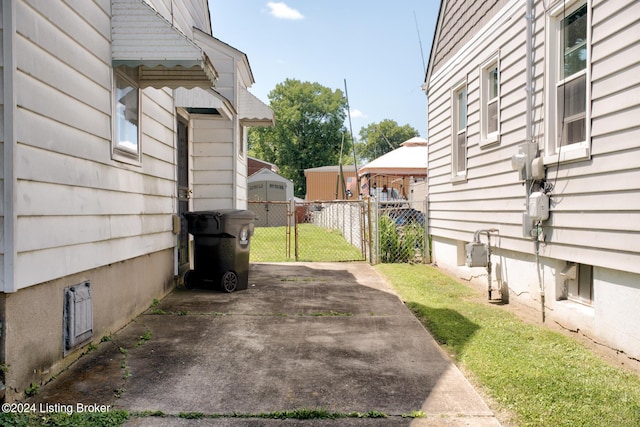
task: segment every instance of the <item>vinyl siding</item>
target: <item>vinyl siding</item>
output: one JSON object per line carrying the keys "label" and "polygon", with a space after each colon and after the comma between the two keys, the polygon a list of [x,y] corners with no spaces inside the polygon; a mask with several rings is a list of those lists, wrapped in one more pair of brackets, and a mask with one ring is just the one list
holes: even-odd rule
{"label": "vinyl siding", "polygon": [[211,26],[208,7],[207,0],[144,0],[149,4],[168,21],[170,22],[184,34],[191,38],[193,37],[193,26],[207,33],[211,32]]}
{"label": "vinyl siding", "polygon": [[431,54],[430,66],[434,73],[453,56],[455,52],[481,30],[483,25],[487,23],[508,0],[453,0],[442,2],[439,18],[440,22],[436,40],[434,40],[434,47]]}
{"label": "vinyl siding", "polygon": [[234,208],[234,193],[233,186],[235,153],[234,152],[232,121],[220,118],[209,118],[205,116],[192,115],[193,131],[192,137],[193,145],[193,165],[192,169],[193,183],[193,210],[203,210]]}
{"label": "vinyl siding", "polygon": [[17,289],[143,255],[175,247],[175,237],[171,231],[171,216],[175,211],[175,116],[171,91],[148,88],[141,92],[141,166],[125,165],[111,158],[112,108],[112,82],[109,1],[34,2],[25,0],[16,4],[17,96],[16,164],[17,186],[16,215],[17,253],[15,278]]}
{"label": "vinyl siding", "polygon": [[[464,242],[472,240],[474,230],[496,227],[500,230],[500,249],[533,254],[532,240],[522,237],[522,214],[525,210],[525,188],[518,181],[518,173],[511,169],[511,158],[525,139],[525,42],[526,26],[524,2],[510,2],[495,18],[509,10],[509,16],[486,27],[458,49],[431,77],[428,94],[429,104],[429,172],[430,230],[435,236]],[[626,0],[592,1],[591,90],[591,160],[548,165],[547,180],[554,184],[550,220],[544,223],[547,241],[541,248],[542,256],[631,272],[640,273],[640,203],[640,64],[637,59],[640,55],[640,3]],[[479,147],[479,66],[495,52],[499,52],[500,86],[500,140],[498,144]],[[460,81],[466,81],[468,93],[468,174],[465,182],[451,183],[451,91]],[[545,148],[545,14],[542,1],[535,4],[534,71],[534,137],[543,156]]]}
{"label": "vinyl siding", "polygon": [[558,245],[548,245],[543,255],[626,271],[640,273],[640,204],[640,64],[637,59],[640,55],[640,3],[632,1],[610,0],[592,2],[591,87],[591,161],[563,165],[557,173],[551,172],[548,176],[557,180],[552,216],[550,220],[553,241]]}
{"label": "vinyl siding", "polygon": [[[227,121],[221,118],[208,119],[203,115],[194,120],[193,140],[194,144],[193,148],[194,210],[234,208],[246,209],[248,195],[246,145],[243,155],[240,155],[240,144],[244,144],[243,137],[247,131],[241,132],[237,117]],[[215,90],[229,101],[238,112],[239,108],[238,95],[239,88],[253,83],[246,79],[242,71],[248,64],[243,53],[219,40],[210,37],[199,32],[195,32],[195,39],[206,51],[215,65],[218,75]]]}
{"label": "vinyl siding", "polygon": [[[475,31],[476,39],[470,39],[471,46],[466,46],[434,75],[439,84],[430,86],[429,98],[429,186],[430,228],[432,234],[454,240],[466,242],[472,240],[475,230],[497,227],[500,231],[500,248],[530,252],[531,242],[521,238],[522,231],[521,223],[525,200],[525,193],[522,185],[517,183],[518,175],[511,167],[511,157],[525,138],[525,101],[524,97],[525,67],[525,40],[518,35],[525,33],[524,7],[515,7],[511,5],[509,14],[502,11],[496,28],[486,33]],[[480,148],[480,66],[495,55],[499,59],[500,81],[500,142]],[[451,92],[458,83],[464,81],[467,85],[467,178],[465,182],[451,183]],[[540,43],[542,38],[538,36],[535,40]],[[538,109],[542,97],[538,96]],[[538,44],[538,49],[545,49]]]}

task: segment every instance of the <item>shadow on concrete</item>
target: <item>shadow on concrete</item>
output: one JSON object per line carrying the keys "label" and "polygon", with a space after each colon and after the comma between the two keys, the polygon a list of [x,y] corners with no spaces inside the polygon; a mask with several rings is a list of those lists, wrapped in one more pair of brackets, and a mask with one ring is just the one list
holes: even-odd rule
{"label": "shadow on concrete", "polygon": [[[484,417],[489,410],[420,323],[369,265],[364,263],[251,264],[249,289],[228,294],[213,290],[189,290],[178,288],[80,360],[39,391],[30,401],[65,404],[87,403],[108,405],[130,411],[161,411],[166,414],[200,412],[205,414],[258,413],[305,408],[320,408],[341,413],[379,411],[394,416],[424,410],[427,414],[464,413],[465,408],[484,408]],[[456,337],[447,345],[462,346],[478,327],[451,310],[440,310],[414,304],[412,308],[443,325],[442,336]],[[431,395],[437,387],[443,398]]]}

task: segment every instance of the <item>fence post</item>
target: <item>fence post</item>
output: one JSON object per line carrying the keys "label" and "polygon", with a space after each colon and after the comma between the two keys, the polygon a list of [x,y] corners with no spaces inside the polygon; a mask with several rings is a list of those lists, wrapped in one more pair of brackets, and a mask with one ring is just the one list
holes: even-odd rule
{"label": "fence post", "polygon": [[425,251],[424,264],[431,264],[431,247],[429,237],[430,237],[429,226],[429,197],[427,193],[424,203],[425,213],[424,217],[425,217]]}
{"label": "fence post", "polygon": [[379,264],[378,223],[378,208],[377,199],[373,199],[373,204],[371,198],[369,198],[369,234],[370,254],[371,264]]}

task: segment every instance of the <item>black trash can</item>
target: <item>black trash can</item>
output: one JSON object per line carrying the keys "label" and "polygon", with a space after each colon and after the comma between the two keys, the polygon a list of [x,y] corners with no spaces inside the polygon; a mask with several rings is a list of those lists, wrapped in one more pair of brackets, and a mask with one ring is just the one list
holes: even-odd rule
{"label": "black trash can", "polygon": [[194,270],[189,270],[184,277],[184,283],[186,288],[208,287],[219,288],[226,292],[247,289],[248,285],[249,258],[250,252],[250,240],[254,230],[255,213],[248,210],[226,209],[228,210],[190,212],[185,214],[188,224],[188,232],[194,236]]}

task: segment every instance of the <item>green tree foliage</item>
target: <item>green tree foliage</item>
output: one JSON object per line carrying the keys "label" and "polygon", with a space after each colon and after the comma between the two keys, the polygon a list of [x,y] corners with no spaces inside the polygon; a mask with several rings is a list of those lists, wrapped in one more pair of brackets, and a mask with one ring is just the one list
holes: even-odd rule
{"label": "green tree foliage", "polygon": [[357,151],[359,158],[370,161],[382,155],[399,147],[401,143],[413,137],[419,136],[419,132],[409,125],[399,126],[395,120],[386,119],[378,123],[374,123],[362,128],[359,133],[361,143],[357,145]]}
{"label": "green tree foliage", "polygon": [[281,174],[294,182],[295,196],[304,197],[306,190],[304,169],[338,164],[343,137],[345,138],[344,152],[348,153],[351,148],[344,125],[347,105],[346,98],[341,90],[334,91],[317,83],[303,82],[293,79],[288,79],[278,85],[269,93],[268,97],[275,116],[275,126],[268,128],[252,128],[249,133],[249,151],[251,155],[279,166]]}

